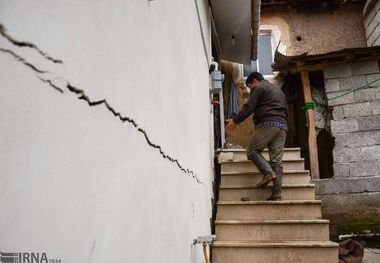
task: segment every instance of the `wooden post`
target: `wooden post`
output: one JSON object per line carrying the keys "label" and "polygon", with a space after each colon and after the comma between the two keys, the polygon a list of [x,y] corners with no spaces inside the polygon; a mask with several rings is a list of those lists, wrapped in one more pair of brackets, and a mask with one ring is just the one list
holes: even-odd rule
{"label": "wooden post", "polygon": [[[312,179],[318,179],[320,178],[319,174],[319,170],[318,153],[316,136],[314,112],[313,109],[306,109],[306,114],[308,125],[308,141],[309,149],[310,165],[311,175]],[[300,72],[303,85],[304,97],[305,103],[312,102],[311,90],[310,85],[309,75],[307,71],[302,71]]]}

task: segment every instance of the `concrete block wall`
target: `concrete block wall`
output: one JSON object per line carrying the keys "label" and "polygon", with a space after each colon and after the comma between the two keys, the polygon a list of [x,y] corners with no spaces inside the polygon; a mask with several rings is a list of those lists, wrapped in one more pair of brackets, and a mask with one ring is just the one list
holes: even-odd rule
{"label": "concrete block wall", "polygon": [[[365,88],[336,99],[330,100],[329,105],[333,110],[333,118],[331,122],[331,128],[332,134],[335,138],[335,145],[333,153],[334,159],[334,178],[316,181],[316,192],[318,197],[324,201],[323,212],[325,216],[331,220],[333,225],[340,226],[352,220],[360,220],[380,214],[380,168],[380,113],[379,109],[380,99],[380,80]],[[324,73],[326,94],[330,99],[342,94],[354,88],[359,87],[380,77],[378,61],[365,61],[325,68]],[[339,232],[339,229],[335,228],[333,234]],[[364,199],[370,199],[370,202],[363,202]],[[356,205],[360,203],[360,208]],[[343,206],[348,207],[343,210]]]}
{"label": "concrete block wall", "polygon": [[[370,10],[364,17],[364,21],[365,33],[367,41],[367,45],[370,46],[375,46],[380,45],[380,0],[378,0],[370,6],[372,6]],[[374,2],[376,1],[372,1],[370,2]]]}
{"label": "concrete block wall", "polygon": [[[334,164],[335,178],[356,178],[364,176],[380,176],[380,169],[379,165],[380,153],[380,113],[379,109],[380,101],[380,81],[374,83],[368,87],[346,95],[336,99],[332,99],[354,88],[359,87],[380,77],[379,66],[378,61],[366,61],[331,67],[324,69],[325,85],[327,96],[330,99],[329,104],[333,110],[333,119],[331,123],[332,134],[335,138],[336,142],[334,150]],[[369,163],[370,161],[371,165],[364,165]]]}

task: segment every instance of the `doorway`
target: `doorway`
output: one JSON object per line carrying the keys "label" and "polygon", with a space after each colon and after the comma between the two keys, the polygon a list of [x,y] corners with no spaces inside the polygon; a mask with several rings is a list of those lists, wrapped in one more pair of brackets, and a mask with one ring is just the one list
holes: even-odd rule
{"label": "doorway", "polygon": [[[333,177],[333,150],[335,143],[334,137],[331,134],[330,124],[331,116],[331,111],[328,106],[323,106],[321,102],[326,99],[326,94],[324,84],[324,77],[322,71],[309,72],[310,83],[313,99],[315,102],[314,110],[316,127],[320,179]],[[299,73],[287,73],[284,78],[282,89],[286,95],[289,109],[289,128],[285,147],[300,147],[301,157],[305,159],[305,170],[310,170],[310,163],[308,139],[308,131],[306,115],[304,110],[302,109],[305,103],[302,81]]]}

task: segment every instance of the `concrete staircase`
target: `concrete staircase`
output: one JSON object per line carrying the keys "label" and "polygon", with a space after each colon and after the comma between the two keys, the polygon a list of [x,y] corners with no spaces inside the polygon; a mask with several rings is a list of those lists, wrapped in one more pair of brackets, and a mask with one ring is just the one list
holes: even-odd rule
{"label": "concrete staircase", "polygon": [[[315,192],[314,185],[310,183],[309,172],[304,170],[304,160],[300,158],[299,148],[291,148],[284,151],[283,165],[284,169],[282,201],[271,202],[264,200],[270,196],[272,183],[263,189],[254,188],[256,184],[261,180],[262,176],[251,162],[246,159],[245,150],[223,150],[218,157],[221,164],[221,184],[219,190],[219,200],[217,206],[217,218],[215,222],[215,228],[217,239],[212,248],[212,263],[296,263],[300,262],[311,263],[338,263],[338,244],[329,241],[329,220],[322,220],[321,207],[321,202],[315,199]],[[240,197],[249,197],[251,201],[240,201]],[[268,159],[268,153],[264,151],[264,156]]]}

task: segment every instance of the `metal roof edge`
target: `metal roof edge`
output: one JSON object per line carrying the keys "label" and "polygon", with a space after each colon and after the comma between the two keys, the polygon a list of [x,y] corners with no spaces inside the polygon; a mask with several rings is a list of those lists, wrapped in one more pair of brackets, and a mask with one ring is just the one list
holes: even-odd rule
{"label": "metal roof edge", "polygon": [[[273,70],[277,71],[283,70],[289,68],[293,66],[298,62],[307,62],[311,65],[315,62],[314,64],[318,64],[322,63],[318,60],[325,59],[330,59],[335,58],[339,59],[341,57],[346,57],[344,58],[350,57],[352,61],[360,58],[357,57],[369,54],[378,54],[380,57],[380,46],[375,46],[371,47],[347,48],[343,49],[324,53],[308,55],[308,53],[304,53],[299,55],[289,56],[283,54],[276,50],[274,58],[274,62],[272,65]],[[328,61],[325,63],[328,64]]]}

